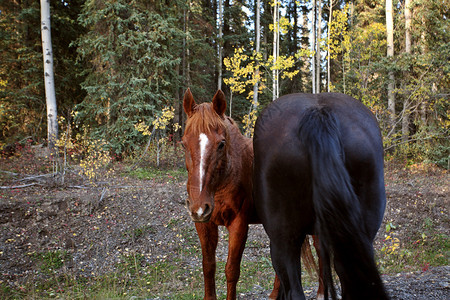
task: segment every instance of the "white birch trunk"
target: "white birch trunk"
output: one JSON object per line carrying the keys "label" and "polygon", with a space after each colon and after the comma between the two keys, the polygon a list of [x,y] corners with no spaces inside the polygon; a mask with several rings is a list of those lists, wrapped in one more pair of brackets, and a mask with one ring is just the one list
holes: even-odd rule
{"label": "white birch trunk", "polygon": [[[312,17],[312,38],[311,47],[314,54],[315,48],[316,46],[316,0],[313,0]],[[311,65],[312,71],[312,93],[315,94],[316,92],[316,65],[315,67],[316,56],[317,55],[313,54],[312,57],[312,61]]]}
{"label": "white birch trunk", "polygon": [[[394,55],[394,51],[393,28],[393,7],[392,0],[386,0],[386,19],[387,41],[387,57],[391,59]],[[389,71],[388,75],[389,79],[388,84],[388,110],[390,113],[390,118],[391,126],[395,126],[396,111],[395,108],[395,96],[394,92],[395,84],[395,79],[393,71]]]}
{"label": "white birch trunk", "polygon": [[333,10],[332,11],[333,5],[333,0],[330,0],[329,20],[328,21],[328,43],[327,67],[327,92],[330,92],[331,80],[331,69],[330,62],[331,64],[330,51],[330,38],[331,38],[330,34],[332,18],[332,14]]}
{"label": "white birch trunk", "polygon": [[45,93],[46,97],[48,132],[48,147],[51,155],[55,155],[55,146],[58,136],[57,109],[54,81],[53,62],[53,55],[51,37],[50,14],[50,0],[40,0],[41,10],[41,33],[43,57],[44,71]]}
{"label": "white birch trunk", "polygon": [[317,15],[318,21],[317,35],[316,50],[316,93],[320,93],[320,65],[321,60],[320,45],[320,40],[322,31],[321,30],[322,7],[322,2],[323,1],[319,0],[318,5],[318,13]]}
{"label": "white birch trunk", "polygon": [[273,78],[273,101],[277,99],[278,97],[278,71],[276,65],[278,57],[278,35],[279,31],[278,20],[278,0],[274,0],[273,23],[274,30],[273,41],[273,63],[274,67],[272,72]]}
{"label": "white birch trunk", "polygon": [[[405,0],[405,12],[404,10],[405,18],[405,53],[411,54],[411,17],[410,0]],[[410,98],[407,96],[403,103],[402,124],[402,140],[405,141],[409,138],[409,124],[410,114],[408,106],[409,106],[408,100],[406,100]],[[406,94],[409,95],[409,90]]]}
{"label": "white birch trunk", "polygon": [[[256,37],[255,35],[256,43],[256,48],[255,50],[257,54],[260,52],[260,0],[256,0],[256,12],[255,29]],[[252,105],[253,109],[256,109],[258,105],[258,96],[259,82],[259,78],[255,83],[253,89],[253,101]],[[258,78],[259,76],[259,64],[257,61],[257,64],[255,72],[255,77]]]}

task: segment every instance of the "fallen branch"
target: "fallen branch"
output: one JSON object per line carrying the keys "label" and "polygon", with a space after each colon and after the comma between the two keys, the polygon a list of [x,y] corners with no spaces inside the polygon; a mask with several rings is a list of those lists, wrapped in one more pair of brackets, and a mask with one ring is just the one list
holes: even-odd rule
{"label": "fallen branch", "polygon": [[384,148],[384,151],[387,151],[391,149],[401,145],[407,143],[418,141],[424,141],[432,139],[447,139],[446,137],[432,136],[430,137],[418,138],[408,139],[408,140],[393,144],[389,146]]}
{"label": "fallen branch", "polygon": [[18,179],[18,181],[26,181],[33,180],[44,177],[50,177],[55,176],[58,174],[56,173],[48,173],[50,174],[37,175],[33,175],[25,177],[21,179]]}
{"label": "fallen branch", "polygon": [[1,173],[3,173],[13,176],[18,176],[19,174],[20,173],[15,173],[13,172],[0,170]]}
{"label": "fallen branch", "polygon": [[15,189],[27,187],[31,186],[38,185],[38,183],[32,183],[28,184],[13,186],[0,186],[0,189]]}

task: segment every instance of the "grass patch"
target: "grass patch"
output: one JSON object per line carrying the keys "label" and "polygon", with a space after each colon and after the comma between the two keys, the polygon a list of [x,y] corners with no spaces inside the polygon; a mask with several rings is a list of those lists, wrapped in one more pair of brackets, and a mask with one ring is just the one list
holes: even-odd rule
{"label": "grass patch", "polygon": [[141,180],[153,180],[167,182],[181,181],[187,179],[187,172],[184,168],[174,169],[160,169],[152,167],[148,168],[141,168],[141,167],[133,170],[122,175],[127,176]]}
{"label": "grass patch", "polygon": [[50,251],[38,253],[34,253],[34,259],[40,266],[40,268],[43,273],[48,275],[53,274],[59,270],[63,266],[66,261],[71,259],[71,255],[67,251],[58,250],[54,251]]}
{"label": "grass patch", "polygon": [[407,236],[401,239],[396,236],[395,230],[388,228],[383,247],[378,253],[378,265],[382,273],[391,274],[407,271],[412,271],[421,270],[425,271],[432,266],[437,266],[448,265],[450,254],[450,240],[448,235],[441,233],[430,218],[426,218],[423,222],[422,229]]}

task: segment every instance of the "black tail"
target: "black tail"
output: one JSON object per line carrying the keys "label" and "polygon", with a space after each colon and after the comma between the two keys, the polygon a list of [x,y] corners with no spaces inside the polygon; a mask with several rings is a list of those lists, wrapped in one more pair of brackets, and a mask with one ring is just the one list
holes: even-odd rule
{"label": "black tail", "polygon": [[312,108],[306,111],[300,125],[300,138],[308,153],[311,170],[313,200],[316,219],[315,229],[319,235],[321,257],[323,261],[324,273],[325,294],[326,300],[330,289],[332,298],[337,299],[332,278],[331,266],[333,262],[340,279],[345,299],[388,299],[374,261],[372,241],[364,231],[363,223],[359,201],[353,189],[350,176],[345,166],[345,159],[338,121],[330,109],[324,108]]}

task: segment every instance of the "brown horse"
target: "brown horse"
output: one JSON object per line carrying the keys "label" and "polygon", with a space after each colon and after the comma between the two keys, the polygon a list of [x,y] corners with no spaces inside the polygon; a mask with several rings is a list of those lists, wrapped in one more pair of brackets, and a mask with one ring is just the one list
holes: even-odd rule
{"label": "brown horse", "polygon": [[[252,140],[243,136],[232,119],[224,115],[226,104],[225,96],[221,90],[217,91],[211,103],[196,104],[189,88],[184,95],[184,109],[188,117],[182,142],[185,149],[185,158],[188,175],[187,190],[190,198],[186,201],[187,209],[195,225],[201,244],[202,249],[205,299],[216,299],[215,284],[215,274],[216,264],[215,253],[218,241],[218,225],[225,226],[229,232],[228,257],[225,270],[227,282],[227,299],[236,299],[236,285],[238,281],[240,272],[240,264],[248,233],[248,225],[260,223],[257,217],[252,195],[252,175],[253,153]],[[277,298],[280,281],[276,278],[270,298]],[[323,294],[323,288],[320,283],[319,294]],[[309,249],[309,262],[313,258]]]}

